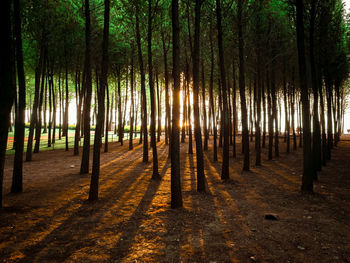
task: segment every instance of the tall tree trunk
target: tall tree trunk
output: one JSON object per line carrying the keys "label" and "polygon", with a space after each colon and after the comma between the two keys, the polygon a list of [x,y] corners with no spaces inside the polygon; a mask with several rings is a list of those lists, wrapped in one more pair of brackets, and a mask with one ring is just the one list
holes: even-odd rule
{"label": "tall tree trunk", "polygon": [[52,124],[52,98],[53,80],[53,71],[52,68],[50,73],[49,74],[49,79],[48,77],[49,86],[48,84],[49,90],[49,109],[48,130],[48,142],[47,146],[50,147],[51,147],[51,142]]}
{"label": "tall tree trunk", "polygon": [[157,146],[155,130],[156,121],[155,118],[155,96],[154,87],[153,74],[152,51],[152,22],[153,18],[152,17],[152,0],[148,0],[148,38],[147,36],[148,44],[148,60],[149,80],[149,84],[151,107],[151,124],[150,128],[152,145],[153,164],[153,168],[152,179],[157,179],[157,180],[161,179],[159,174],[158,171],[158,165]]}
{"label": "tall tree trunk", "polygon": [[[122,130],[121,135],[122,133],[122,138],[124,138],[125,132],[126,115],[126,107],[128,99],[128,95],[129,89],[128,91],[129,83],[129,74],[127,71],[126,78],[125,92],[124,97],[124,106],[122,122]],[[123,145],[123,144],[124,143],[120,144]]]}
{"label": "tall tree trunk", "polygon": [[291,104],[291,112],[292,124],[293,142],[293,150],[296,150],[297,148],[297,138],[296,134],[295,119],[295,70],[293,66],[292,75],[292,87]]}
{"label": "tall tree trunk", "polygon": [[15,67],[13,59],[14,50],[13,49],[13,42],[11,38],[11,1],[5,0],[1,1],[0,8],[0,15],[1,19],[0,28],[0,33],[2,37],[2,47],[0,53],[0,83],[1,87],[0,106],[0,209],[3,205],[3,185],[4,169],[6,149],[7,144],[10,114],[11,110],[14,100],[16,89],[12,80],[14,75],[13,68]]}
{"label": "tall tree trunk", "polygon": [[144,69],[142,52],[141,45],[141,39],[139,25],[139,14],[140,12],[139,7],[139,3],[137,3],[136,6],[136,15],[135,13],[136,21],[136,39],[138,51],[138,57],[140,70],[141,80],[141,91],[142,101],[141,112],[142,116],[143,142],[143,162],[148,162],[148,142],[147,121],[147,102],[145,84],[145,74]]}
{"label": "tall tree trunk", "polygon": [[65,89],[66,93],[65,102],[65,111],[64,116],[65,128],[65,136],[66,134],[65,143],[65,150],[67,151],[69,150],[68,143],[69,136],[68,131],[68,117],[69,103],[69,99],[68,82],[68,64],[66,64],[66,78],[65,85],[66,83]]}
{"label": "tall tree trunk", "polygon": [[233,132],[233,144],[232,142],[233,150],[233,157],[236,158],[236,142],[237,124],[237,103],[236,96],[237,92],[236,83],[236,72],[235,63],[235,59],[233,58],[232,66],[233,84],[233,89],[232,94],[233,92],[232,98],[233,116],[233,128],[232,126]]}
{"label": "tall tree trunk", "polygon": [[16,141],[15,146],[15,154],[13,172],[12,183],[11,188],[11,192],[14,193],[22,192],[23,188],[23,155],[24,145],[25,125],[24,121],[25,117],[26,99],[26,95],[25,76],[23,62],[23,53],[22,44],[21,25],[20,4],[19,0],[14,0],[14,28],[16,40],[15,44],[16,46],[16,60],[18,79],[18,107],[16,112],[15,129],[15,137]]}
{"label": "tall tree trunk", "polygon": [[[183,103],[182,114],[182,119],[181,136],[181,143],[184,143],[186,138],[186,131],[187,113],[187,101],[188,100],[184,99],[182,105]],[[186,89],[184,85],[183,86],[182,92],[184,93],[182,95],[185,99],[186,97]]]}
{"label": "tall tree trunk", "polygon": [[303,151],[303,168],[302,185],[301,190],[307,192],[313,192],[313,171],[311,145],[310,119],[309,108],[308,89],[307,85],[306,64],[305,52],[304,41],[304,28],[303,13],[304,7],[303,0],[296,0],[296,17],[297,39],[298,54],[299,76],[301,92],[303,113],[303,142],[304,146]]}
{"label": "tall tree trunk", "polygon": [[283,88],[284,102],[285,120],[285,132],[286,148],[286,152],[289,153],[290,151],[290,123],[289,119],[288,100],[288,95],[286,77],[286,66],[284,63],[283,70]]}
{"label": "tall tree trunk", "polygon": [[130,113],[130,120],[129,139],[129,150],[132,150],[133,148],[133,142],[134,124],[134,47],[132,47],[131,62],[131,73],[130,71],[131,77],[130,85],[131,87],[131,96]]}
{"label": "tall tree trunk", "polygon": [[271,94],[270,79],[269,74],[270,74],[268,69],[266,73],[267,92],[268,111],[268,131],[269,135],[268,140],[269,138],[268,155],[268,160],[272,160],[273,146],[273,116],[272,109]]}
{"label": "tall tree trunk", "polygon": [[267,119],[266,119],[268,112],[267,114],[266,102],[266,98],[265,87],[263,79],[263,76],[261,76],[261,92],[262,96],[263,114],[263,126],[262,143],[262,148],[265,148],[266,146],[266,125]]}
{"label": "tall tree trunk", "polygon": [[91,181],[89,195],[89,201],[93,201],[98,199],[98,187],[100,167],[100,157],[101,139],[103,130],[103,126],[105,111],[105,104],[104,106],[105,98],[105,90],[107,86],[108,66],[108,48],[109,26],[110,0],[105,0],[104,3],[105,7],[104,18],[103,41],[102,42],[102,52],[101,75],[99,93],[98,100],[98,115],[96,128],[95,133],[94,142],[93,161]]}
{"label": "tall tree trunk", "polygon": [[326,89],[327,107],[327,153],[326,158],[327,156],[327,160],[331,160],[331,150],[333,147],[333,130],[332,123],[333,125],[332,114],[332,85],[328,77],[327,76],[325,81],[326,85]]}
{"label": "tall tree trunk", "polygon": [[194,125],[196,146],[197,172],[197,192],[205,192],[205,185],[204,164],[202,144],[202,139],[200,122],[199,105],[199,66],[200,44],[200,22],[201,4],[201,0],[195,0],[195,31],[194,38],[193,61],[193,103]]}
{"label": "tall tree trunk", "polygon": [[218,119],[219,119],[218,123],[220,123],[219,143],[219,147],[222,148],[223,142],[223,125],[224,127],[223,120],[224,122],[223,115],[223,111],[222,94],[222,90],[221,81],[219,77],[218,79],[218,96],[219,94],[218,103]]}
{"label": "tall tree trunk", "polygon": [[61,81],[61,75],[59,70],[58,83],[58,88],[59,96],[58,100],[59,104],[59,140],[61,140],[62,136],[62,114],[63,110],[62,103],[62,98]]}
{"label": "tall tree trunk", "polygon": [[315,27],[316,9],[316,0],[311,1],[310,19],[309,46],[310,55],[311,77],[311,81],[313,93],[314,102],[313,107],[313,125],[312,148],[313,164],[316,172],[314,174],[315,178],[313,179],[317,179],[317,171],[320,171],[322,166],[321,135],[319,119],[319,110],[318,112],[319,107],[318,98],[319,100],[318,93],[318,83],[316,70],[315,59],[314,36]]}
{"label": "tall tree trunk", "polygon": [[213,126],[213,160],[217,162],[217,125],[214,104],[213,86],[214,82],[214,53],[212,31],[213,31],[212,26],[212,21],[210,24],[210,32],[209,36],[210,44],[210,62],[211,60],[210,69],[210,73],[209,92],[209,96],[210,110],[212,118],[211,119]]}
{"label": "tall tree trunk", "polygon": [[[44,102],[43,119],[44,121],[43,134],[47,133],[47,113],[46,115],[47,111],[47,89],[49,78],[48,80],[49,76],[48,77],[49,73],[49,70],[47,70],[47,73],[45,77],[46,78],[44,92],[44,99],[43,104]],[[47,69],[49,69],[49,64],[48,62]]]}
{"label": "tall tree trunk", "polygon": [[108,140],[109,116],[110,101],[109,96],[108,84],[107,82],[105,86],[106,98],[107,96],[106,104],[107,106],[105,114],[105,124],[104,122],[105,128],[105,139],[104,148],[104,152],[108,152]]}
{"label": "tall tree trunk", "polygon": [[326,130],[325,113],[325,109],[323,95],[323,87],[322,85],[318,85],[320,98],[321,120],[322,132],[322,139],[321,137],[322,144],[322,148],[321,146],[322,152],[322,165],[326,166],[327,156],[327,147]]}
{"label": "tall tree trunk", "polygon": [[272,107],[272,118],[275,124],[275,134],[274,132],[275,138],[275,156],[278,157],[279,157],[279,132],[278,127],[277,108],[277,98],[276,94],[275,77],[275,70],[276,69],[272,68],[271,73],[271,89]]}
{"label": "tall tree trunk", "polygon": [[[166,135],[165,142],[167,145],[170,138],[171,130],[171,115],[170,110],[169,85],[169,81],[167,55],[167,50],[166,48],[164,32],[162,30],[162,39],[163,53],[164,67],[165,95],[166,116]],[[169,154],[170,152],[170,147],[169,149]]]}
{"label": "tall tree trunk", "polygon": [[182,195],[181,191],[180,168],[180,156],[179,133],[179,118],[180,96],[180,59],[179,61],[180,53],[180,36],[178,4],[178,0],[172,0],[172,9],[171,7],[172,16],[173,50],[173,72],[174,86],[173,90],[172,119],[171,151],[171,208],[177,208],[182,207]]}
{"label": "tall tree trunk", "polygon": [[56,114],[57,110],[56,101],[56,87],[54,85],[53,78],[52,81],[52,99],[53,113],[52,117],[53,121],[52,125],[53,129],[52,136],[52,144],[55,144],[56,136]]}
{"label": "tall tree trunk", "polygon": [[118,81],[117,79],[118,95],[118,142],[120,142],[122,146],[123,144],[123,140],[122,123],[122,112],[121,105],[122,107],[121,98],[121,81],[120,68],[118,68],[117,71],[117,75]]}
{"label": "tall tree trunk", "polygon": [[77,97],[76,95],[77,105],[77,119],[75,131],[74,151],[74,155],[79,155],[79,144],[80,140],[81,122],[81,116],[82,118],[81,108],[83,95],[82,90],[80,84],[80,71],[78,68],[77,72],[76,81],[76,85],[77,93],[76,91]]}
{"label": "tall tree trunk", "polygon": [[157,95],[157,108],[158,112],[157,117],[158,124],[157,125],[157,142],[160,142],[161,132],[162,134],[161,119],[162,118],[161,111],[161,93],[159,87],[159,81],[158,70],[156,70],[156,77]]}
{"label": "tall tree trunk", "polygon": [[189,70],[189,66],[186,58],[186,82],[187,98],[186,96],[187,102],[187,115],[189,119],[188,122],[188,132],[189,136],[188,141],[188,152],[189,154],[193,154],[193,142],[192,129],[191,112],[190,93],[190,79],[189,74],[190,76]]}
{"label": "tall tree trunk", "polygon": [[250,126],[249,124],[250,132],[250,140],[252,143],[253,139],[253,118],[252,114],[253,116],[252,100],[252,86],[251,82],[252,82],[250,79],[249,88],[249,120]]}
{"label": "tall tree trunk", "polygon": [[244,156],[243,170],[247,171],[250,169],[249,150],[249,133],[248,129],[247,110],[246,104],[245,87],[245,78],[244,73],[245,75],[244,62],[244,48],[243,31],[242,18],[243,0],[238,0],[238,26],[239,48],[239,81],[240,95],[241,103],[242,125],[242,144],[243,148]]}
{"label": "tall tree trunk", "polygon": [[222,120],[224,133],[223,140],[224,138],[223,147],[223,159],[221,175],[222,180],[229,180],[229,128],[227,98],[227,87],[225,71],[224,52],[223,48],[222,29],[222,24],[221,5],[220,0],[216,0],[216,10],[217,20],[218,40],[219,62],[220,71],[221,85],[222,93],[223,111]]}
{"label": "tall tree trunk", "polygon": [[36,125],[35,136],[35,142],[34,153],[38,153],[39,152],[40,144],[41,131],[42,123],[42,113],[43,95],[45,82],[45,78],[47,65],[47,47],[45,47],[44,50],[44,55],[41,73],[41,84],[39,100],[38,117]]}
{"label": "tall tree trunk", "polygon": [[84,137],[84,141],[80,174],[84,174],[89,172],[89,166],[90,144],[90,118],[91,108],[92,86],[92,76],[91,67],[90,44],[90,37],[91,33],[90,24],[90,15],[89,0],[85,0],[85,50],[84,78],[83,81],[84,105],[83,111]]}
{"label": "tall tree trunk", "polygon": [[255,93],[257,97],[256,100],[256,104],[257,108],[256,113],[257,114],[256,119],[255,127],[256,127],[255,133],[256,147],[256,165],[261,165],[261,104],[262,90],[261,85],[262,87],[261,68],[261,60],[260,53],[258,53],[257,56],[257,76],[256,91]]}
{"label": "tall tree trunk", "polygon": [[207,120],[206,105],[206,101],[205,82],[205,77],[204,66],[204,62],[202,59],[202,96],[203,116],[203,120],[204,140],[204,151],[207,151],[208,149],[208,144],[209,136],[207,124]]}

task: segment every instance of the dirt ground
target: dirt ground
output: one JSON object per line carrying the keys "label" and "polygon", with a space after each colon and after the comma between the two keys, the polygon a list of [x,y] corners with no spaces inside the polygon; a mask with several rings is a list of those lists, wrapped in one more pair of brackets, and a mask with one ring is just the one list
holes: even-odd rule
{"label": "dirt ground", "polygon": [[[208,192],[203,194],[196,193],[196,155],[187,155],[188,143],[181,144],[182,187],[184,208],[174,210],[170,208],[170,162],[167,145],[162,142],[158,143],[159,171],[163,178],[161,181],[152,181],[152,151],[149,163],[142,163],[142,146],[137,144],[133,151],[128,151],[128,142],[121,146],[115,142],[110,145],[110,152],[101,154],[100,199],[94,203],[87,202],[90,179],[90,175],[79,175],[80,157],[73,156],[72,150],[44,151],[33,156],[33,162],[24,164],[24,192],[20,194],[6,194],[4,198],[5,208],[0,213],[0,262],[350,262],[350,137],[344,139],[332,152],[332,159],[319,175],[314,195],[304,195],[300,193],[302,158],[301,148],[289,154],[285,153],[285,145],[282,139],[280,145],[281,156],[268,162],[265,148],[263,152],[263,165],[256,168],[253,143],[251,147],[251,172],[242,172],[242,154],[235,159],[230,158],[230,181],[225,183],[220,181],[221,161],[221,149],[219,149],[219,162],[213,162],[211,145],[204,155]],[[6,161],[4,191],[9,192],[12,173],[13,156],[8,156]],[[279,220],[265,220],[264,214],[275,214]],[[236,151],[242,151],[239,144]]]}

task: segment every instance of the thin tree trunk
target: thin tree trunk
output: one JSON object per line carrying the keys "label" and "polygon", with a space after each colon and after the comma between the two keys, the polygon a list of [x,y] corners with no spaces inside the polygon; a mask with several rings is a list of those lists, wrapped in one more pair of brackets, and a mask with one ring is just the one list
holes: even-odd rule
{"label": "thin tree trunk", "polygon": [[80,137],[81,123],[81,119],[82,115],[81,112],[82,96],[83,98],[82,93],[80,85],[80,71],[78,68],[77,72],[76,81],[76,90],[77,97],[76,95],[77,105],[77,121],[75,131],[74,150],[74,155],[79,155],[79,147]]}
{"label": "thin tree trunk", "polygon": [[149,80],[149,84],[151,107],[151,124],[150,128],[151,136],[151,141],[153,160],[153,168],[152,179],[156,179],[157,180],[161,179],[161,178],[158,172],[158,164],[157,145],[155,131],[156,120],[155,119],[155,96],[154,87],[153,74],[152,51],[152,19],[153,21],[152,14],[152,0],[148,0],[148,38],[147,36],[148,42],[148,60]]}
{"label": "thin tree trunk", "polygon": [[292,83],[291,108],[292,127],[293,139],[293,150],[296,150],[297,148],[297,140],[295,124],[295,71],[293,66],[292,75]]}
{"label": "thin tree trunk", "polygon": [[62,136],[62,113],[63,109],[62,104],[62,98],[61,81],[61,75],[59,70],[58,88],[59,94],[59,99],[58,97],[59,101],[59,140],[61,140]]}
{"label": "thin tree trunk", "polygon": [[202,144],[202,139],[200,122],[199,105],[199,66],[200,44],[200,22],[201,4],[201,0],[195,0],[195,33],[194,38],[193,61],[193,106],[195,137],[196,144],[197,174],[197,192],[205,192],[205,183],[204,164]]}
{"label": "thin tree trunk", "polygon": [[139,15],[140,11],[139,9],[139,5],[137,2],[136,7],[136,11],[135,15],[136,19],[136,39],[138,51],[138,55],[140,71],[141,79],[141,94],[142,98],[141,102],[142,105],[141,110],[142,118],[143,140],[143,162],[148,162],[148,142],[147,121],[147,102],[145,84],[145,76],[144,69],[142,52],[141,45],[141,39],[139,25]]}
{"label": "thin tree trunk", "polygon": [[210,32],[209,36],[210,44],[210,62],[211,60],[210,67],[210,73],[209,92],[209,96],[210,110],[212,118],[211,118],[213,130],[213,161],[216,162],[217,160],[217,126],[215,113],[214,102],[213,90],[214,78],[214,56],[213,39],[212,34],[213,36],[212,20],[210,23]]}
{"label": "thin tree trunk", "polygon": [[90,54],[90,36],[91,32],[90,27],[90,17],[89,0],[85,0],[85,33],[85,56],[84,73],[85,71],[83,82],[84,104],[83,112],[84,136],[84,141],[80,174],[84,174],[89,172],[89,166],[90,144],[90,118],[91,108],[92,86],[91,59]]}
{"label": "thin tree trunk", "polygon": [[161,115],[161,96],[159,88],[159,81],[158,70],[156,70],[156,77],[157,95],[157,108],[158,112],[157,117],[158,122],[157,127],[157,142],[160,142],[161,132],[162,134],[161,120],[162,116]]}
{"label": "thin tree trunk", "polygon": [[268,155],[268,160],[272,160],[273,146],[273,116],[272,112],[271,93],[269,71],[268,69],[266,75],[267,89],[267,93],[268,111],[268,131],[269,135],[268,140],[269,138]]}
{"label": "thin tree trunk", "polygon": [[48,147],[51,147],[51,142],[52,124],[52,98],[53,80],[53,72],[52,68],[50,74],[49,72],[49,77],[48,81],[49,83],[48,87],[49,87],[49,109],[48,130]]}
{"label": "thin tree trunk", "polygon": [[[170,141],[171,129],[171,116],[170,110],[169,85],[169,81],[167,55],[167,51],[165,43],[165,38],[163,30],[162,33],[162,40],[163,52],[164,68],[165,94],[166,118],[166,134],[165,143],[168,144],[169,139]],[[169,147],[169,153],[171,152]]]}
{"label": "thin tree trunk", "polygon": [[110,101],[109,96],[108,83],[106,83],[105,86],[106,98],[107,96],[106,104],[107,106],[105,116],[106,114],[105,121],[105,139],[104,148],[104,152],[108,152],[108,139],[109,117]]}
{"label": "thin tree trunk", "polygon": [[53,121],[52,128],[53,126],[52,139],[52,144],[55,144],[56,136],[56,113],[57,109],[56,102],[56,86],[55,88],[54,83],[52,79],[52,99],[53,111],[53,115],[52,117]]}
{"label": "thin tree trunk", "polygon": [[206,105],[206,101],[205,82],[205,77],[204,66],[204,62],[202,59],[202,97],[203,115],[203,120],[204,140],[204,151],[207,151],[208,149],[208,143],[209,137],[207,121]]}
{"label": "thin tree trunk", "polygon": [[321,135],[319,118],[318,87],[318,83],[316,70],[315,59],[314,36],[315,25],[316,13],[316,0],[311,1],[310,19],[309,42],[310,59],[311,75],[311,81],[313,93],[314,102],[313,109],[313,125],[312,148],[312,152],[314,168],[315,168],[314,179],[317,179],[317,171],[320,171],[322,166]]}
{"label": "thin tree trunk", "polygon": [[242,125],[242,130],[243,132],[242,137],[242,141],[244,156],[243,170],[247,171],[250,169],[249,150],[249,135],[247,119],[247,109],[246,105],[245,86],[245,78],[244,73],[245,75],[244,62],[244,46],[242,18],[243,0],[238,0],[238,26],[239,48],[239,81],[240,95],[241,103]]}
{"label": "thin tree trunk", "polygon": [[236,142],[237,124],[237,103],[236,96],[237,92],[236,83],[236,73],[235,64],[235,60],[233,59],[232,65],[233,83],[233,89],[232,93],[233,93],[232,99],[233,115],[233,128],[232,126],[233,132],[233,157],[236,158]]}
{"label": "thin tree trunk", "polygon": [[271,73],[271,87],[272,105],[272,118],[275,123],[275,134],[274,132],[275,138],[275,156],[278,157],[279,157],[279,134],[278,127],[277,108],[277,98],[276,94],[275,77],[275,70],[276,69],[272,68]]}
{"label": "thin tree trunk", "polygon": [[117,84],[118,88],[118,142],[120,142],[122,146],[123,144],[123,139],[122,124],[122,120],[121,97],[121,82],[120,69],[118,68],[117,70],[118,80]]}
{"label": "thin tree trunk", "polygon": [[130,71],[131,77],[130,85],[131,87],[131,96],[130,113],[130,120],[129,139],[129,150],[132,150],[133,148],[133,142],[134,124],[134,47],[132,47],[131,62],[131,73]]}
{"label": "thin tree trunk", "polygon": [[327,77],[326,80],[326,88],[327,108],[327,156],[326,154],[327,160],[331,160],[331,150],[333,147],[333,131],[332,122],[333,124],[332,115],[332,86]]}
{"label": "thin tree trunk", "polygon": [[262,87],[261,70],[261,60],[260,53],[258,53],[257,56],[257,75],[256,90],[255,94],[257,95],[257,99],[256,104],[257,108],[256,113],[257,114],[255,127],[256,127],[255,133],[256,151],[256,164],[257,166],[261,165],[261,104],[262,90],[261,85]]}
{"label": "thin tree trunk", "polygon": [[64,119],[65,125],[65,136],[66,134],[65,143],[65,150],[67,151],[69,150],[68,143],[69,136],[68,131],[68,118],[69,100],[68,82],[68,64],[66,64],[66,87],[65,85],[66,89],[65,106],[65,115]]}
{"label": "thin tree trunk", "polygon": [[89,201],[93,201],[98,199],[98,189],[100,166],[100,154],[101,142],[103,130],[103,126],[105,111],[105,104],[104,106],[105,98],[105,90],[108,85],[107,79],[108,75],[108,46],[109,26],[110,0],[104,0],[105,7],[104,18],[104,25],[102,47],[102,52],[101,75],[98,102],[98,115],[94,141],[93,161],[91,181],[89,195]]}
{"label": "thin tree trunk", "polygon": [[42,112],[43,96],[45,81],[45,77],[47,65],[47,48],[45,47],[42,69],[41,74],[41,84],[39,100],[38,119],[37,119],[35,135],[35,142],[34,153],[38,153],[39,152],[40,144],[42,117]]}
{"label": "thin tree trunk", "polygon": [[43,134],[47,133],[47,113],[46,115],[47,111],[47,89],[48,83],[49,79],[48,81],[49,69],[48,71],[49,67],[49,63],[47,63],[47,73],[45,77],[46,78],[44,92],[44,102],[43,119],[44,121]]}

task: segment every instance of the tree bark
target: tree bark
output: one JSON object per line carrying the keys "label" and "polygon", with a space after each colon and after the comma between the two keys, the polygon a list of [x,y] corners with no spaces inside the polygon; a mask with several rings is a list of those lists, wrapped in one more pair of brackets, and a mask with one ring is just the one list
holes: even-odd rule
{"label": "tree bark", "polygon": [[90,144],[90,116],[91,108],[92,86],[91,59],[90,52],[90,37],[91,33],[90,24],[90,15],[89,0],[85,0],[85,50],[84,78],[83,81],[84,103],[83,113],[84,135],[84,141],[80,174],[84,174],[89,172],[89,166]]}
{"label": "tree bark", "polygon": [[104,18],[103,41],[102,42],[102,52],[101,75],[99,92],[98,101],[98,115],[96,127],[95,132],[94,142],[93,161],[91,181],[89,195],[89,201],[94,201],[98,199],[98,189],[100,166],[100,158],[101,138],[103,130],[103,126],[105,111],[105,90],[108,85],[107,79],[108,75],[108,48],[109,26],[110,0],[105,0],[104,3],[105,7]]}
{"label": "tree bark", "polygon": [[301,190],[307,192],[313,192],[313,177],[314,179],[313,171],[311,145],[310,119],[309,108],[308,89],[307,82],[306,67],[306,63],[304,41],[304,30],[303,11],[304,7],[303,0],[296,0],[296,17],[297,39],[298,54],[299,74],[299,78],[301,91],[303,114],[303,142],[304,146],[303,151],[303,168],[302,185]]}
{"label": "tree bark", "polygon": [[153,160],[153,168],[152,179],[156,179],[157,180],[161,179],[161,178],[158,172],[158,163],[157,146],[155,130],[156,121],[155,118],[155,96],[153,76],[152,50],[152,22],[153,18],[152,17],[152,0],[148,0],[148,38],[147,36],[148,44],[148,59],[149,81],[150,98],[151,104],[151,124],[150,128],[151,136],[151,141]]}
{"label": "tree bark", "polygon": [[141,112],[142,116],[143,142],[143,162],[148,162],[148,142],[147,121],[147,102],[145,84],[145,76],[144,69],[142,52],[141,45],[141,39],[139,25],[139,3],[137,3],[136,6],[136,15],[135,13],[136,21],[136,39],[138,51],[138,57],[140,70],[141,80],[141,92],[142,100],[141,105],[142,103]]}
{"label": "tree bark", "polygon": [[17,72],[18,76],[18,103],[16,112],[15,127],[15,152],[11,192],[14,193],[22,192],[23,188],[23,155],[24,145],[25,125],[24,121],[25,117],[26,99],[26,94],[25,75],[23,63],[23,57],[21,25],[20,4],[19,0],[14,0],[14,28],[16,40],[15,43]]}
{"label": "tree bark", "polygon": [[131,87],[131,96],[130,113],[130,121],[129,140],[129,150],[132,150],[133,148],[133,142],[134,124],[134,47],[132,47],[131,62],[131,73],[130,71],[131,77],[130,85]]}
{"label": "tree bark", "polygon": [[195,31],[194,38],[193,61],[193,105],[195,137],[196,144],[197,174],[197,192],[205,192],[205,185],[204,164],[202,143],[202,139],[200,122],[199,105],[199,66],[200,44],[200,22],[201,4],[201,0],[195,0]]}
{"label": "tree bark", "polygon": [[173,71],[174,87],[173,91],[172,122],[171,149],[171,208],[177,208],[182,207],[182,195],[181,191],[180,168],[180,156],[179,133],[179,118],[180,96],[180,59],[179,61],[180,53],[180,37],[178,4],[178,0],[172,0],[172,6],[171,10],[172,14],[172,21],[173,43]]}
{"label": "tree bark", "polygon": [[250,169],[249,150],[249,133],[248,126],[246,101],[245,90],[245,78],[244,73],[245,75],[244,62],[244,46],[243,31],[242,18],[243,0],[238,0],[238,27],[239,49],[239,84],[241,104],[242,124],[242,144],[243,148],[244,156],[243,170],[247,171]]}
{"label": "tree bark", "polygon": [[0,209],[3,204],[2,196],[3,198],[3,184],[4,170],[5,158],[8,134],[9,125],[11,108],[13,104],[16,91],[16,88],[13,84],[12,78],[14,73],[13,68],[15,67],[13,59],[13,53],[14,51],[12,46],[11,31],[11,0],[5,0],[1,1],[0,8],[0,16],[1,20],[0,27],[0,33],[2,37],[2,47],[0,53],[0,83],[1,87],[0,106]]}

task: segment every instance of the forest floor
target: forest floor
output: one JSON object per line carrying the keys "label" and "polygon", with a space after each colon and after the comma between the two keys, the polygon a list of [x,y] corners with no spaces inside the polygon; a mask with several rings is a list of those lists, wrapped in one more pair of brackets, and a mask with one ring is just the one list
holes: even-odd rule
{"label": "forest floor", "polygon": [[[149,151],[150,163],[142,163],[142,146],[137,144],[134,150],[128,151],[128,141],[122,146],[117,143],[111,143],[109,153],[101,153],[100,200],[91,204],[87,200],[91,176],[79,174],[81,158],[63,150],[46,151],[33,155],[33,162],[24,163],[24,192],[20,194],[4,194],[5,207],[0,213],[0,262],[350,262],[350,137],[340,143],[332,152],[332,158],[319,174],[319,179],[315,184],[313,196],[300,193],[302,161],[302,150],[299,148],[289,154],[285,153],[285,142],[280,141],[280,156],[268,162],[263,148],[263,166],[255,166],[254,147],[251,143],[251,172],[242,172],[242,154],[235,159],[230,158],[230,181],[222,183],[220,178],[221,166],[221,148],[218,162],[212,162],[212,146],[204,153],[207,184],[207,194],[196,193],[196,155],[187,155],[188,143],[181,144],[181,157],[183,200],[183,209],[170,209],[170,161],[167,157],[168,149],[164,142],[158,142],[159,171],[163,178],[160,182],[151,180],[153,152]],[[5,168],[4,191],[9,192],[12,173],[13,156],[7,156]],[[279,220],[265,220],[265,214],[274,214]],[[237,151],[242,151],[239,143]]]}

